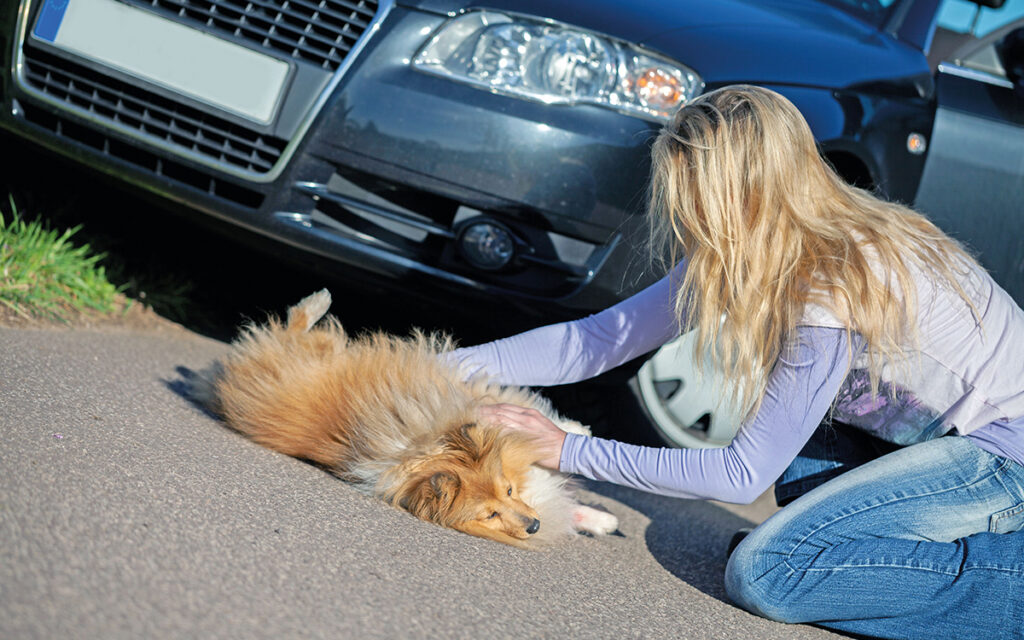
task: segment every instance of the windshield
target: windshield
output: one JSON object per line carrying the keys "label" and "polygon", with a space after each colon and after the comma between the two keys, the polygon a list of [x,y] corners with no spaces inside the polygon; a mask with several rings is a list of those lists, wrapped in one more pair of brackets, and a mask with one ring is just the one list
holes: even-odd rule
{"label": "windshield", "polygon": [[896,6],[902,4],[905,0],[820,0],[826,4],[836,7],[865,21],[877,28],[881,28],[888,20]]}

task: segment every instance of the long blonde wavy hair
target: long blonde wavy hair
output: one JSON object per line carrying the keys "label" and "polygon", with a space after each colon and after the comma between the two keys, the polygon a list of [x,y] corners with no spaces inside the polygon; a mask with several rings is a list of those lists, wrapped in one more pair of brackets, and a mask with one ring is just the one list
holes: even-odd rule
{"label": "long blonde wavy hair", "polygon": [[767,379],[810,302],[824,307],[866,340],[872,391],[877,392],[882,364],[898,360],[907,345],[916,343],[916,296],[909,266],[925,270],[940,284],[952,287],[978,317],[956,274],[973,261],[963,249],[920,214],[845,183],[820,156],[812,132],[799,111],[785,97],[764,88],[736,84],[704,95],[682,108],[663,129],[654,143],[649,208],[654,256],[663,256],[673,264],[684,257],[688,264],[683,280],[676,284],[675,305],[682,331],[697,330],[697,366],[708,356],[727,378],[736,383],[736,399],[753,414],[759,405]]}

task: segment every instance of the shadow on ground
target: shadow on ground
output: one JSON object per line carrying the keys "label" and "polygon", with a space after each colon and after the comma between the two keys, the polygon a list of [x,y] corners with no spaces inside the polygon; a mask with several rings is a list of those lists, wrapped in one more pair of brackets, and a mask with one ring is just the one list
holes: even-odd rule
{"label": "shadow on ground", "polygon": [[588,490],[621,503],[645,515],[651,521],[644,533],[646,546],[651,555],[664,569],[683,582],[720,601],[731,604],[722,584],[727,557],[726,553],[729,540],[738,529],[757,525],[753,521],[730,512],[715,504],[694,500],[682,500],[649,494],[611,484],[591,482],[585,486]]}

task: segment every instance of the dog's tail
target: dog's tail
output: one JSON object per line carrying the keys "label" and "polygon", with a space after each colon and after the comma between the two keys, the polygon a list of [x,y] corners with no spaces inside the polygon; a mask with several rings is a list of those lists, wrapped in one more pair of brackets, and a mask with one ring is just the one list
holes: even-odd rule
{"label": "dog's tail", "polygon": [[291,333],[303,333],[308,331],[327,313],[332,301],[330,292],[325,288],[306,297],[288,310],[286,330]]}

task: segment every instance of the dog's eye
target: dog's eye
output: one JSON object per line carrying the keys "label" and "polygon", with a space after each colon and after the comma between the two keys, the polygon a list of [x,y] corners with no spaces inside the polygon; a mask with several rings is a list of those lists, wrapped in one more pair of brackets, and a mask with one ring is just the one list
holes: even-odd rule
{"label": "dog's eye", "polygon": [[507,491],[507,495],[510,496],[512,496],[513,490],[511,486],[510,486]]}
{"label": "dog's eye", "polygon": [[487,519],[491,519],[495,518],[499,516],[499,513],[496,511],[490,514]]}

